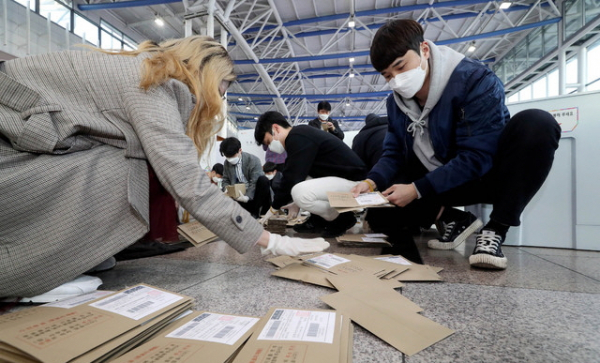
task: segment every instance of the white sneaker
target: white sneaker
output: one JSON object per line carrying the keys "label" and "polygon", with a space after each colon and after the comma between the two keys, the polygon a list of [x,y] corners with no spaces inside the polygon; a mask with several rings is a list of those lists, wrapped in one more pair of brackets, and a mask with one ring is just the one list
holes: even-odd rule
{"label": "white sneaker", "polygon": [[26,297],[21,299],[20,302],[24,303],[28,302],[35,303],[44,303],[53,302],[95,291],[102,284],[102,280],[100,278],[86,275],[81,275],[73,280],[57,287],[43,294],[32,297]]}

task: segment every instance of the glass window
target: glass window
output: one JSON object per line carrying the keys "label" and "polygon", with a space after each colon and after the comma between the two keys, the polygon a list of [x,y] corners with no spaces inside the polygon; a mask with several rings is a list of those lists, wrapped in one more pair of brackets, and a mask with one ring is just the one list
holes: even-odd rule
{"label": "glass window", "polygon": [[[57,0],[66,6],[72,9],[72,1],[70,0]],[[39,0],[42,1],[44,0]]]}
{"label": "glass window", "polygon": [[596,45],[588,49],[587,56],[587,64],[588,66],[586,83],[591,83],[599,79],[600,79],[600,67],[594,66],[589,65],[596,65],[600,64],[600,45]]}
{"label": "glass window", "polygon": [[547,83],[548,97],[557,96],[559,95],[559,87],[558,70],[553,70],[555,71],[550,72],[547,77]]}
{"label": "glass window", "polygon": [[558,47],[558,27],[560,23],[550,24],[544,27],[543,32],[543,38],[544,54],[547,54],[552,51]]}
{"label": "glass window", "polygon": [[120,50],[122,46],[122,44],[121,40],[117,39],[111,34],[107,33],[103,28],[101,31],[101,48],[103,49],[116,50]]}
{"label": "glass window", "polygon": [[[36,1],[34,0],[30,0],[29,2],[29,6],[30,10],[34,11],[38,10],[36,8]],[[27,7],[27,0],[14,0],[18,3],[26,7]]]}
{"label": "glass window", "polygon": [[79,36],[87,42],[97,46],[99,45],[99,38],[98,40],[99,33],[98,26],[91,22],[86,19],[78,14],[75,14],[74,19],[74,27],[73,32]]}
{"label": "glass window", "polygon": [[585,8],[585,20],[586,24],[595,18],[600,12],[600,10],[598,0],[585,0],[584,6]]}
{"label": "glass window", "polygon": [[508,97],[507,102],[507,103],[511,103],[518,102],[519,100],[519,94],[517,93],[513,94],[512,96]]}
{"label": "glass window", "polygon": [[530,62],[532,63],[536,62],[539,58],[542,58],[544,54],[543,55],[542,37],[541,32],[537,32],[535,38],[531,38],[532,41],[529,44],[529,54]]}
{"label": "glass window", "polygon": [[583,26],[582,21],[583,2],[580,0],[576,0],[572,1],[565,1],[564,6],[566,7],[565,26],[565,38],[567,38],[579,30]]}
{"label": "glass window", "polygon": [[532,96],[534,99],[545,98],[547,95],[547,81],[546,77],[542,77],[542,78],[534,82],[532,86]]}
{"label": "glass window", "polygon": [[596,91],[600,90],[600,79],[588,85],[586,89],[588,91]]}
{"label": "glass window", "polygon": [[578,82],[578,70],[577,63],[578,63],[576,58],[570,59],[572,60],[567,61],[565,70],[566,72],[566,83],[569,85],[577,84]]}
{"label": "glass window", "polygon": [[61,3],[53,0],[40,0],[40,15],[46,18],[50,18],[51,21],[59,25],[64,28],[70,29],[71,10],[67,7]]}
{"label": "glass window", "polygon": [[132,50],[137,49],[137,43],[131,39],[126,36],[124,36],[124,40],[123,49],[126,50]]}
{"label": "glass window", "polygon": [[532,96],[531,92],[532,88],[531,85],[529,85],[521,90],[518,94],[519,94],[519,99],[520,101],[524,101],[531,100],[532,98]]}
{"label": "glass window", "polygon": [[104,21],[105,20],[101,20],[100,25],[101,29],[115,38],[119,40],[121,40],[123,36],[122,32],[112,26]]}

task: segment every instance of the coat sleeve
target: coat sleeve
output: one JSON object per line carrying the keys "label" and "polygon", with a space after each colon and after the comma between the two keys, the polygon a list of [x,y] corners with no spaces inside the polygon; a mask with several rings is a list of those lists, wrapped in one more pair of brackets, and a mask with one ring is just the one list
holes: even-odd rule
{"label": "coat sleeve", "polygon": [[196,149],[191,139],[186,135],[181,114],[182,107],[191,107],[191,94],[183,83],[172,80],[161,86],[146,92],[134,86],[123,94],[123,104],[129,120],[139,138],[146,156],[156,173],[160,182],[169,192],[190,214],[240,253],[248,251],[258,240],[263,230],[262,226],[247,212],[234,201],[222,194],[216,186],[211,183],[208,177],[200,167]]}

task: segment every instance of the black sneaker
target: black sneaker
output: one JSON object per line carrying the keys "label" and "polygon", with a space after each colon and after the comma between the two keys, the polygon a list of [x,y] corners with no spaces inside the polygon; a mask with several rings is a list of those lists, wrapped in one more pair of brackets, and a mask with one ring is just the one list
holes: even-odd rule
{"label": "black sneaker", "polygon": [[321,233],[324,229],[327,222],[321,217],[315,214],[311,214],[307,221],[301,224],[293,225],[293,230],[299,233]]}
{"label": "black sneaker", "polygon": [[324,238],[328,238],[337,237],[343,235],[347,230],[355,225],[357,221],[355,216],[353,212],[346,212],[340,214],[336,219],[328,223],[323,231],[322,236]]}
{"label": "black sneaker", "polygon": [[443,224],[444,228],[444,233],[442,237],[438,239],[428,240],[428,247],[430,248],[440,250],[448,250],[456,248],[460,245],[473,233],[482,226],[482,221],[478,219],[470,212],[465,212],[466,216],[464,219]]}
{"label": "black sneaker", "polygon": [[476,267],[490,269],[506,269],[507,265],[507,259],[503,254],[501,248],[503,241],[503,237],[497,234],[492,230],[484,230],[476,236],[476,246],[472,254],[469,258],[469,262],[471,266]]}

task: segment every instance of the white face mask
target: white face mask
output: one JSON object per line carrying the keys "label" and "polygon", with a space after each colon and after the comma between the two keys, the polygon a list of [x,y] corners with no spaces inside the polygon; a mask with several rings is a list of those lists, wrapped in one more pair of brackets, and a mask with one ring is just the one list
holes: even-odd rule
{"label": "white face mask", "polygon": [[217,184],[219,184],[222,180],[222,178],[219,178],[215,176],[213,178],[212,176],[212,181]]}
{"label": "white face mask", "polygon": [[275,174],[266,174],[265,176],[270,180],[272,180],[275,176]]}
{"label": "white face mask", "polygon": [[279,140],[275,140],[275,136],[273,132],[272,130],[272,132],[273,138],[268,148],[273,152],[279,154],[281,154],[286,151],[282,144]]}
{"label": "white face mask", "polygon": [[237,157],[227,158],[226,159],[229,163],[233,165],[237,165],[240,159],[240,158],[236,156]]}
{"label": "white face mask", "polygon": [[423,86],[426,75],[427,66],[428,62],[426,61],[426,68],[424,69],[421,68],[421,64],[415,68],[402,73],[398,74],[388,82],[390,88],[405,98],[412,98]]}
{"label": "white face mask", "polygon": [[320,112],[319,117],[322,121],[326,121],[329,117],[329,114],[323,114],[321,113]]}

